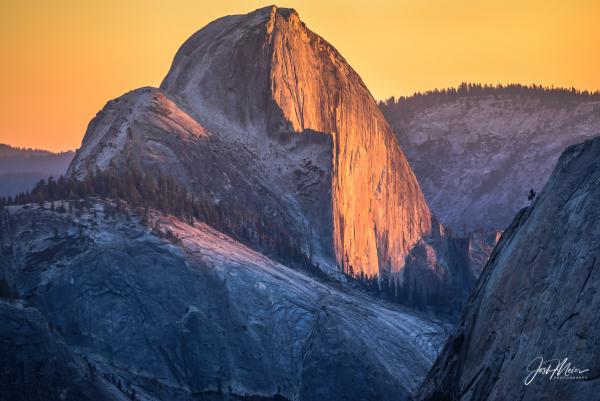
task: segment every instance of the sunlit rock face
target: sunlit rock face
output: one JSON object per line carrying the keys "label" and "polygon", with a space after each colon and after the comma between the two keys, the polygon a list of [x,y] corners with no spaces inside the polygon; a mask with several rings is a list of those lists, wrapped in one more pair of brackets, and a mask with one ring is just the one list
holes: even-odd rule
{"label": "sunlit rock face", "polygon": [[[493,252],[457,327],[415,398],[420,401],[459,401],[542,400],[552,399],[581,400],[597,399],[600,388],[597,347],[600,342],[600,288],[599,272],[600,250],[598,246],[600,235],[600,137],[568,148],[562,155],[549,181],[533,205],[519,212]],[[559,372],[551,379],[550,373],[530,375],[539,366],[554,369],[565,357],[571,368],[586,370],[583,374]],[[541,366],[539,357],[546,361]]]}
{"label": "sunlit rock face", "polygon": [[82,176],[97,168],[105,169],[131,162],[146,169],[154,166],[183,182],[193,191],[231,208],[243,208],[267,219],[279,228],[286,229],[321,268],[334,271],[340,268],[367,275],[401,272],[410,249],[431,229],[431,216],[413,172],[371,95],[359,77],[332,46],[306,28],[294,10],[268,7],[246,15],[224,17],[199,30],[181,47],[160,89],[140,89],[109,103],[92,122],[69,172],[73,176]]}
{"label": "sunlit rock face", "polygon": [[303,136],[308,129],[332,137],[331,187],[331,220],[320,223],[333,226],[333,245],[338,265],[371,275],[385,271],[398,272],[404,265],[404,259],[413,245],[430,229],[431,217],[415,177],[380,111],[362,80],[330,44],[306,28],[294,10],[268,7],[244,16],[225,17],[212,23],[194,35],[182,46],[161,88],[181,101],[198,120],[215,128],[220,121],[214,116],[222,116],[223,135],[257,150],[263,164],[277,164],[284,158],[276,152],[266,153],[262,148],[266,137],[277,137],[291,131]]}

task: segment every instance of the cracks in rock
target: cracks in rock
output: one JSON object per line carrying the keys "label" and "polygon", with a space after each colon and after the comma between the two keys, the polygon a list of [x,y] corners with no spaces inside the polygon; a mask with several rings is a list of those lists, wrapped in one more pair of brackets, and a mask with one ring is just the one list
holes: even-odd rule
{"label": "cracks in rock", "polygon": [[[296,65],[292,62],[291,57],[289,52],[283,51],[284,59],[283,64],[285,69],[285,73],[292,78],[283,80],[288,91],[294,102],[294,109],[301,131],[305,129],[304,112],[304,94],[299,82],[298,75],[296,69]],[[293,81],[294,87],[291,85]]]}
{"label": "cracks in rock", "polygon": [[577,317],[580,313],[578,312],[576,312],[571,314],[558,326],[557,331],[560,331],[565,324],[570,320],[575,317]]}
{"label": "cracks in rock", "polygon": [[596,258],[595,256],[590,264],[590,266],[588,272],[584,281],[579,291],[577,299],[576,305],[579,303],[584,290],[585,289],[593,271],[595,267],[596,263]]}
{"label": "cracks in rock", "polygon": [[314,341],[321,319],[322,312],[326,312],[325,306],[325,302],[328,297],[327,295],[317,304],[318,308],[316,311],[316,316],[313,323],[309,334],[302,348],[302,359],[300,364],[299,371],[300,372],[297,384],[297,392],[302,388],[302,384],[304,367],[309,356],[311,355],[314,343]]}
{"label": "cracks in rock", "polygon": [[469,391],[474,384],[481,375],[486,368],[485,366],[480,368],[480,369],[460,393],[458,399],[462,398],[464,394]]}

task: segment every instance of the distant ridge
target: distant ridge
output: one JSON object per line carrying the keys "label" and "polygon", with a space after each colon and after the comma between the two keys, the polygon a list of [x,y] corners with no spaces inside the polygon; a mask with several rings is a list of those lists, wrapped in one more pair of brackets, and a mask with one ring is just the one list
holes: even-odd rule
{"label": "distant ridge", "polygon": [[502,84],[486,84],[470,82],[464,82],[455,87],[437,88],[421,92],[417,91],[408,96],[393,96],[379,102],[385,104],[392,101],[399,103],[405,100],[409,101],[415,98],[442,96],[467,96],[471,95],[476,96],[483,95],[506,94],[518,94],[528,96],[547,95],[567,97],[586,97],[594,99],[600,99],[600,90],[594,90],[578,89],[574,87],[561,87],[547,86],[534,84],[526,85],[518,83]]}
{"label": "distant ridge", "polygon": [[507,226],[518,209],[528,203],[526,195],[531,189],[539,190],[547,180],[561,152],[568,146],[600,134],[600,92],[563,88],[544,87],[539,85],[487,85],[462,83],[459,87],[417,93],[410,97],[392,98],[378,104],[393,128],[418,178],[432,211],[445,224],[456,230],[490,229],[502,229]]}
{"label": "distant ridge", "polygon": [[8,144],[0,143],[0,157],[8,157],[12,156],[19,157],[17,156],[35,157],[53,155],[73,154],[76,152],[74,150],[70,150],[55,152],[43,149],[37,148],[32,148],[13,146]]}
{"label": "distant ridge", "polygon": [[55,153],[47,150],[15,147],[5,144],[0,144],[0,196],[11,196],[20,192],[32,189],[39,180],[51,176],[59,176],[65,174],[68,166],[75,154],[74,150]]}

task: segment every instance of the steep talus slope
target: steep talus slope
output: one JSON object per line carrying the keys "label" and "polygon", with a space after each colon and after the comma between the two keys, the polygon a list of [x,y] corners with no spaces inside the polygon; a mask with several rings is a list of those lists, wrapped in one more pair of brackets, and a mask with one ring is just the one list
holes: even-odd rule
{"label": "steep talus slope", "polygon": [[[152,232],[131,210],[117,215],[107,202],[74,205],[71,213],[59,211],[62,202],[55,202],[55,211],[50,206],[7,207],[1,215],[0,231],[6,281],[11,293],[39,310],[74,352],[89,362],[89,370],[113,383],[116,392],[129,395],[134,391],[139,399],[206,400],[253,399],[326,400],[405,399],[416,387],[427,371],[445,334],[445,326],[389,305],[385,305],[360,293],[327,285],[277,263],[200,223],[193,226],[154,212],[150,214]],[[10,382],[10,392],[22,390],[23,382]],[[158,234],[168,230],[175,243],[166,242]],[[44,325],[40,315],[35,324]]]}
{"label": "steep talus slope", "polygon": [[521,94],[512,94],[500,89],[492,89],[490,94],[449,95],[435,101],[435,95],[411,98],[382,106],[386,116],[392,125],[417,177],[432,211],[442,223],[456,230],[504,229],[517,211],[528,203],[527,196],[530,189],[540,191],[548,179],[562,151],[568,146],[588,139],[600,132],[600,103],[598,97],[579,95],[559,90],[538,90],[521,88]]}
{"label": "steep talus slope", "polygon": [[[245,16],[225,17],[210,24],[192,36],[180,49],[161,88],[172,96],[199,121],[236,143],[241,143],[257,155],[257,164],[261,165],[267,180],[277,183],[295,181],[285,149],[280,146],[269,147],[269,140],[286,140],[290,132],[297,132],[300,137],[314,131],[332,138],[331,163],[326,167],[331,176],[329,186],[325,189],[332,212],[329,221],[319,223],[332,227],[333,239],[326,238],[326,243],[332,243],[337,264],[369,275],[384,272],[398,272],[404,266],[404,258],[416,242],[430,230],[430,214],[417,182],[388,125],[361,79],[331,45],[305,27],[294,10],[273,7],[258,10]],[[278,171],[271,166],[283,166]]]}
{"label": "steep talus slope", "polygon": [[[503,236],[488,263],[457,327],[415,398],[419,400],[459,400],[463,401],[498,400],[596,400],[600,389],[600,366],[597,352],[600,342],[600,291],[599,261],[600,215],[600,137],[569,148],[563,153],[548,183],[533,205],[519,213]],[[542,366],[554,368],[567,357],[571,367],[588,371],[580,375],[573,373],[565,379],[565,371],[554,375],[539,373],[525,386],[526,377],[540,365],[540,356],[545,361]],[[572,376],[584,376],[576,381]]]}

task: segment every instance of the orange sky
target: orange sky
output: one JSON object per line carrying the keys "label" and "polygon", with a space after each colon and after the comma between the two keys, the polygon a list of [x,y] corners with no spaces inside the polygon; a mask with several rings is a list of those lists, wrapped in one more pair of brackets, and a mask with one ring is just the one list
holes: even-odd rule
{"label": "orange sky", "polygon": [[[490,83],[532,83],[600,90],[600,1],[596,0],[451,0],[362,1],[287,0],[277,5],[295,8],[309,27],[332,43],[359,73],[377,99],[440,87],[454,86],[463,81]],[[158,0],[77,0],[2,0],[0,4],[0,40],[2,55],[0,66],[0,143],[57,150],[78,148],[88,122],[108,100],[137,87],[149,85],[157,86],[165,75],[176,51],[186,38],[207,23],[223,15],[248,12],[271,3],[254,1]]]}

